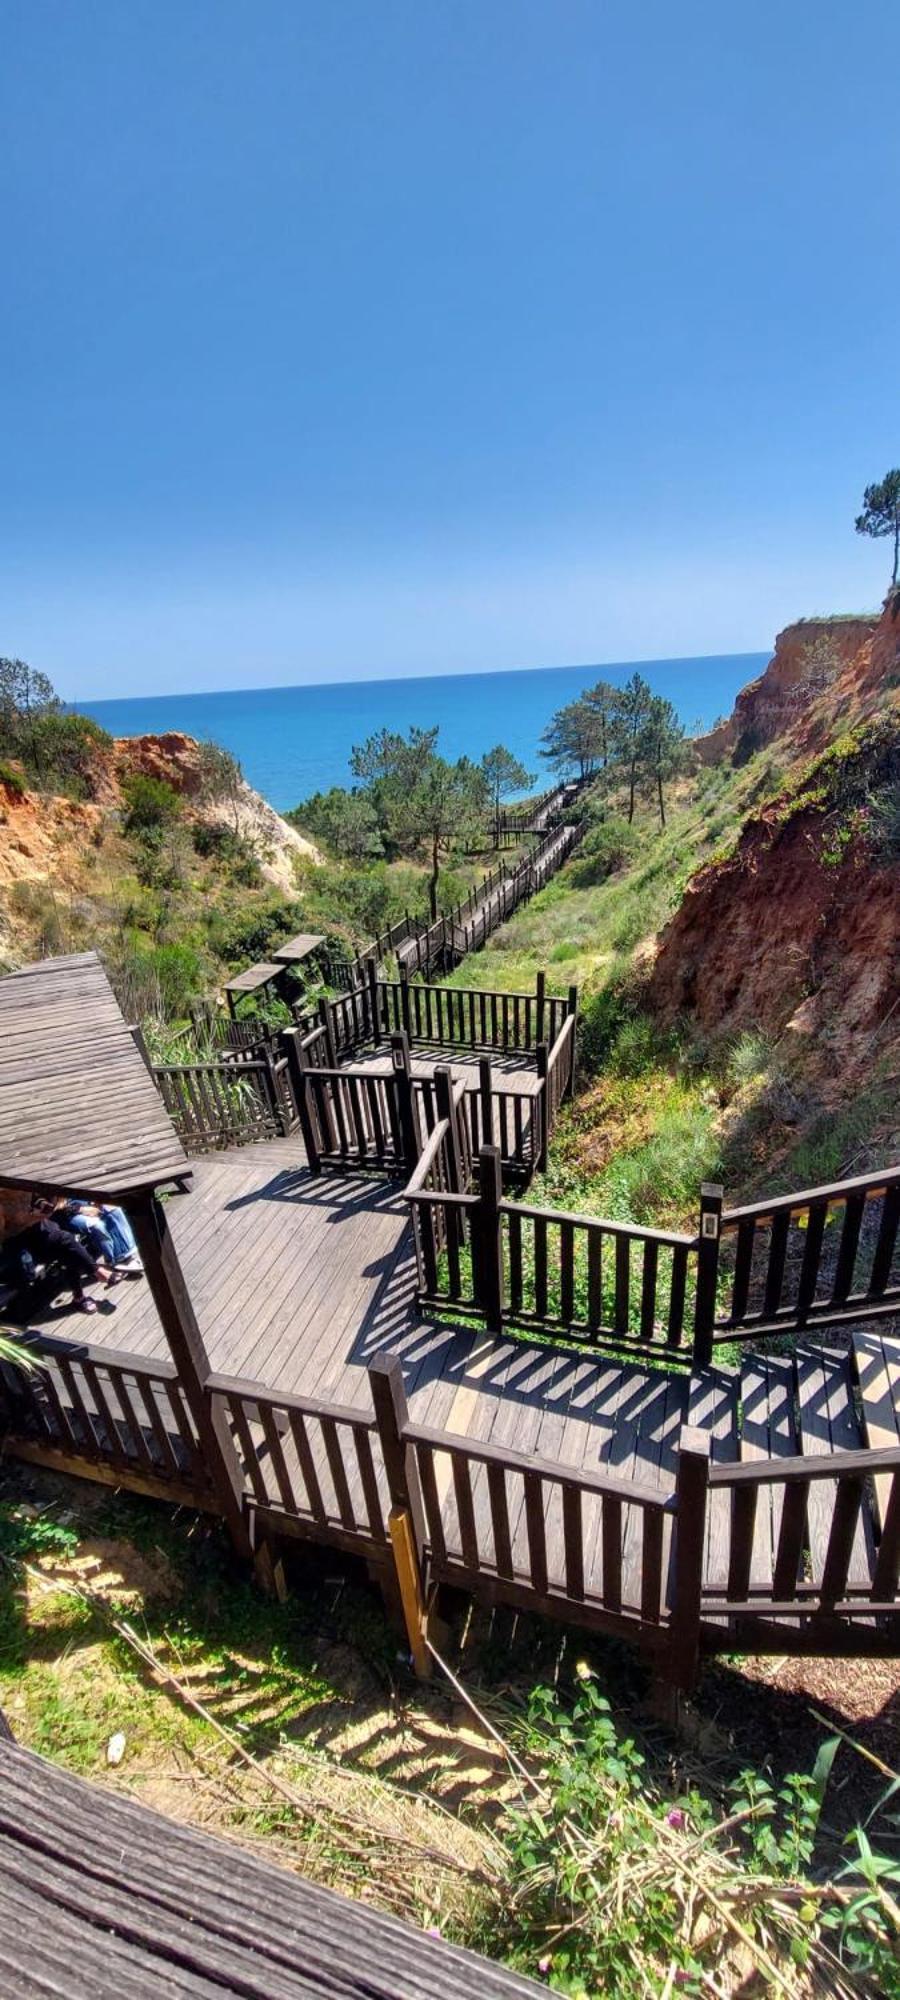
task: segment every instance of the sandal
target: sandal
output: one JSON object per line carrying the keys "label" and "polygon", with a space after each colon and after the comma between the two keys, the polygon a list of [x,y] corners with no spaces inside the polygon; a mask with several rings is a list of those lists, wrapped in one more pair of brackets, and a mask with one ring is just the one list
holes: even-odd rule
{"label": "sandal", "polygon": [[74,1309],[85,1313],[94,1314],[99,1310],[97,1302],[92,1298],[85,1296],[73,1302]]}

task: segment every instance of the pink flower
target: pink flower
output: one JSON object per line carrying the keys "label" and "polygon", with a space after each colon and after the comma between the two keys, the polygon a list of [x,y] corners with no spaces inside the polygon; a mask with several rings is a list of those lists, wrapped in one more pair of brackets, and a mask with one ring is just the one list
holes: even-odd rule
{"label": "pink flower", "polygon": [[427,1928],[427,1932],[426,1934],[434,1937],[439,1938],[443,1935],[437,1926],[432,1925]]}
{"label": "pink flower", "polygon": [[552,1963],[552,1955],[548,1954],[540,1958],[538,1962],[538,1971],[545,1976],[549,1971]]}
{"label": "pink flower", "polygon": [[683,1809],[676,1807],[672,1807],[666,1814],[666,1823],[676,1830],[683,1830],[686,1824],[686,1815]]}

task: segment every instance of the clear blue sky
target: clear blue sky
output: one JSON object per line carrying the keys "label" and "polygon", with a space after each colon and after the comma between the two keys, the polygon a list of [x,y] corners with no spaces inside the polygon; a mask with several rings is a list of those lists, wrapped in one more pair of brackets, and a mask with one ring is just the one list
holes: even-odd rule
{"label": "clear blue sky", "polygon": [[30,657],[71,697],[759,649],[794,615],[877,603],[890,574],[886,549],[852,533],[863,485],[900,460],[897,377],[900,13],[893,0],[679,0],[28,0],[4,0],[0,89],[3,299],[0,314],[0,650]]}

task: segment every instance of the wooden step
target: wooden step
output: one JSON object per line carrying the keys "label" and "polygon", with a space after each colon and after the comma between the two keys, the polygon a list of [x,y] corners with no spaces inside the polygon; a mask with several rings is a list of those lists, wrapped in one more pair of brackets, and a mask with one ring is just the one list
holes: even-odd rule
{"label": "wooden step", "polygon": [[[795,1421],[794,1365],[789,1357],[750,1352],[744,1356],[741,1369],[740,1456],[743,1462],[793,1456],[798,1449]],[[765,1486],[759,1489],[751,1565],[751,1585],[771,1588],[783,1508],[783,1487]]]}
{"label": "wooden step", "polygon": [[[850,1350],[799,1346],[795,1355],[799,1419],[799,1443],[802,1454],[811,1457],[864,1449],[865,1442],[855,1406]],[[837,1492],[837,1481],[818,1479],[810,1483],[807,1522],[812,1579],[820,1582],[824,1569]],[[848,1584],[865,1585],[871,1580],[874,1558],[874,1543],[871,1515],[865,1498],[855,1534],[848,1573]]]}
{"label": "wooden step", "polygon": [[[870,1332],[860,1331],[853,1336],[853,1348],[862,1409],[862,1422],[865,1442],[871,1449],[896,1448],[900,1443],[900,1341],[890,1339],[877,1331]],[[883,1528],[893,1476],[886,1472],[874,1480],[877,1519]]]}

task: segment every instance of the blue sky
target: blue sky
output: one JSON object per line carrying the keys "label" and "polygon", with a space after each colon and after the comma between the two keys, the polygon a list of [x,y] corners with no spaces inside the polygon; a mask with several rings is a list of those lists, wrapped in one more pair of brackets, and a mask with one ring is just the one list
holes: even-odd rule
{"label": "blue sky", "polygon": [[264,0],[5,0],[0,84],[3,305],[0,321],[0,651],[26,655],[72,697],[760,649],[794,615],[876,604],[890,574],[885,549],[852,533],[863,485],[899,461],[897,378],[900,15],[892,0],[755,0],[753,7],[666,0]]}

